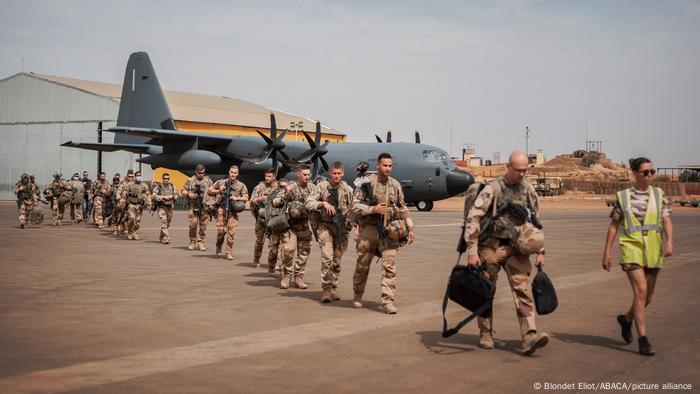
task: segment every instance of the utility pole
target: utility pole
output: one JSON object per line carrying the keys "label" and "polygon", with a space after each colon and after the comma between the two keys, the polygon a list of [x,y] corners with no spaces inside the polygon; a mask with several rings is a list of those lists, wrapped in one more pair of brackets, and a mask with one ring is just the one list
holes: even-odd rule
{"label": "utility pole", "polygon": [[526,156],[530,157],[529,156],[529,145],[530,131],[528,126],[526,126],[525,129],[525,133],[526,151]]}
{"label": "utility pole", "polygon": [[[102,151],[97,150],[97,174],[98,176],[101,171],[102,173]],[[97,141],[98,143],[102,143],[102,132],[103,124],[102,122],[98,122],[98,127],[97,131],[98,135]]]}

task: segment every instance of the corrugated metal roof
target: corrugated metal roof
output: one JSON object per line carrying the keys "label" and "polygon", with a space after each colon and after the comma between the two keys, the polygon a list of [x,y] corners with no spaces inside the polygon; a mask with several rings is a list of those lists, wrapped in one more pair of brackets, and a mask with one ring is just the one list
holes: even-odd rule
{"label": "corrugated metal roof", "polygon": [[[304,131],[315,132],[315,120],[234,98],[213,96],[193,93],[164,90],[167,102],[176,120],[242,126],[246,127],[269,128],[269,112],[275,113],[278,129],[288,128],[291,122],[297,123],[302,122]],[[119,101],[122,89],[121,85],[109,83],[69,78],[58,76],[35,74],[26,74],[33,77],[42,79],[76,89]],[[324,133],[344,135],[336,130],[322,123],[322,129]]]}

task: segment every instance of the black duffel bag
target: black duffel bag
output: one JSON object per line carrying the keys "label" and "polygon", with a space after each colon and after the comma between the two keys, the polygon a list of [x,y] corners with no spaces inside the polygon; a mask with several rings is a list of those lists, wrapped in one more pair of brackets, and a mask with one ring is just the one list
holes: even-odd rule
{"label": "black duffel bag", "polygon": [[[443,321],[443,331],[442,336],[446,338],[455,334],[465,325],[478,316],[485,318],[490,317],[492,313],[492,304],[495,291],[495,287],[483,274],[478,267],[460,265],[458,258],[458,263],[453,268],[451,273],[442,305]],[[473,313],[452,328],[448,330],[445,315],[448,299],[457,303]]]}
{"label": "black duffel bag", "polygon": [[558,301],[554,286],[549,278],[542,268],[538,266],[538,271],[532,283],[532,291],[537,313],[540,315],[545,315],[553,312],[558,307]]}

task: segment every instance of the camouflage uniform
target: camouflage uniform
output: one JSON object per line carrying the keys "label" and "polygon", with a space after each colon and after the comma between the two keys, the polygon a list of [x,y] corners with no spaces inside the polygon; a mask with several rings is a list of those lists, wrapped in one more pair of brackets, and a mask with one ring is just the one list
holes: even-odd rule
{"label": "camouflage uniform", "polygon": [[[302,205],[301,213],[302,217],[298,219],[289,219],[290,225],[290,229],[282,234],[280,238],[281,248],[281,264],[284,276],[290,277],[299,283],[303,282],[306,266],[310,252],[310,244],[312,235],[309,225],[308,215]],[[291,190],[282,190],[272,202],[277,206],[286,201],[288,204],[295,201],[304,204],[308,196],[315,190],[316,186],[312,183],[308,182],[305,187],[301,187],[297,182],[291,182],[288,187]],[[296,250],[296,260],[294,257]]]}
{"label": "camouflage uniform", "polygon": [[[502,267],[508,278],[514,300],[521,332],[523,339],[529,331],[536,331],[534,306],[528,282],[531,271],[531,264],[528,256],[520,253],[514,245],[518,235],[513,229],[523,224],[522,220],[516,218],[508,210],[500,214],[498,208],[502,202],[509,200],[537,214],[538,210],[538,202],[537,195],[533,187],[525,181],[514,185],[507,185],[503,176],[487,184],[478,195],[467,215],[465,236],[468,247],[467,252],[469,256],[479,256],[482,262],[482,269],[486,277],[493,282],[495,287],[499,271]],[[478,317],[478,326],[482,332],[491,332],[492,319]],[[492,221],[490,228],[480,239],[481,227],[480,221],[486,216],[490,216]]]}
{"label": "camouflage uniform", "polygon": [[[385,307],[389,304],[393,305],[396,286],[396,254],[400,245],[399,241],[394,241],[388,237],[380,238],[376,220],[376,214],[372,214],[372,206],[368,204],[372,196],[368,196],[365,187],[360,187],[355,192],[351,209],[352,216],[359,222],[358,238],[356,248],[358,257],[355,272],[353,278],[353,288],[356,301],[360,301],[364,293],[372,259],[376,256],[381,258],[382,269],[381,288],[382,305]],[[400,219],[403,214],[407,214],[408,210],[404,200],[404,195],[401,185],[396,179],[389,177],[384,183],[380,182],[377,174],[370,174],[366,183],[371,185],[378,204],[385,204],[389,209],[384,219],[384,223]]]}
{"label": "camouflage uniform", "polygon": [[255,231],[254,262],[257,266],[260,266],[260,260],[266,236],[266,232],[264,223],[265,221],[265,212],[264,212],[266,201],[259,203],[255,203],[255,200],[265,195],[269,196],[272,190],[277,187],[277,183],[275,180],[270,184],[266,184],[263,180],[259,184],[254,187],[250,199],[251,212],[256,220],[255,227]]}
{"label": "camouflage uniform", "polygon": [[121,188],[120,201],[120,205],[126,203],[126,210],[127,218],[125,226],[128,235],[128,239],[140,239],[138,232],[140,228],[140,223],[144,207],[150,206],[150,191],[147,184],[140,182],[132,181],[134,182],[128,182]]}
{"label": "camouflage uniform", "polygon": [[[352,226],[348,217],[353,198],[353,189],[344,181],[334,188],[327,179],[318,184],[316,188],[308,197],[305,208],[311,212],[311,226],[317,229],[318,240],[321,251],[321,285],[324,290],[334,293],[338,285],[338,279],[341,268],[341,259],[348,246],[349,231]],[[320,206],[320,202],[327,202],[336,208],[336,217],[330,217],[324,208]]]}
{"label": "camouflage uniform", "polygon": [[103,221],[104,223],[103,211],[105,200],[109,196],[112,191],[110,184],[106,180],[102,183],[99,179],[92,183],[92,189],[91,193],[93,196],[94,211],[95,222],[100,229],[104,227]]}
{"label": "camouflage uniform", "polygon": [[[284,233],[273,232],[268,227],[267,231],[268,237],[268,273],[274,274],[275,270],[281,270],[281,263],[279,260],[281,244],[281,239]],[[270,191],[266,205],[268,207],[274,204],[274,202],[278,195],[282,193],[282,189],[279,188],[278,184]],[[277,206],[282,206],[284,203],[282,199],[277,199]]]}
{"label": "camouflage uniform", "polygon": [[65,207],[65,200],[70,201],[70,192],[71,188],[67,181],[58,178],[54,178],[54,181],[49,184],[43,193],[50,199],[50,204],[52,212],[52,225],[62,225],[62,223]]}
{"label": "camouflage uniform", "polygon": [[233,211],[225,212],[225,204],[224,195],[230,183],[230,196],[238,197],[240,201],[244,202],[248,200],[248,188],[241,182],[235,179],[232,183],[229,179],[221,179],[213,184],[212,188],[221,191],[217,196],[218,203],[217,214],[217,239],[216,243],[217,255],[221,250],[225,239],[226,241],[226,253],[228,257],[232,255],[232,248],[239,221],[238,213]]}
{"label": "camouflage uniform", "polygon": [[[212,186],[213,182],[208,176],[204,176],[202,180],[198,180],[195,175],[188,178],[183,188],[182,194],[187,200],[189,204],[188,218],[189,226],[189,234],[190,244],[188,248],[193,249],[195,244],[198,244],[200,250],[205,250],[206,229],[212,214],[211,210],[214,206],[216,198],[211,196],[207,193],[206,189]],[[188,193],[196,193],[196,186],[199,184],[203,194],[203,203],[202,210],[198,215],[193,211],[196,200],[189,198]]]}
{"label": "camouflage uniform", "polygon": [[36,202],[36,185],[28,181],[24,183],[20,180],[16,185],[15,190],[19,203],[19,219],[20,227],[23,228],[27,225],[27,221],[32,210]]}
{"label": "camouflage uniform", "polygon": [[153,189],[153,203],[157,205],[157,210],[158,216],[161,222],[161,229],[159,237],[160,242],[170,243],[169,232],[169,228],[171,224],[175,202],[175,199],[165,201],[161,198],[164,196],[178,196],[177,189],[173,184],[169,183],[167,185],[163,184],[156,184]]}
{"label": "camouflage uniform", "polygon": [[114,235],[122,235],[124,232],[124,227],[127,217],[127,209],[126,202],[122,201],[121,197],[126,181],[122,181],[118,183],[112,183],[111,188],[111,193],[108,198],[111,198],[113,207],[112,214],[109,218],[109,225]]}
{"label": "camouflage uniform", "polygon": [[74,222],[78,223],[82,222],[83,218],[82,211],[82,206],[85,195],[85,190],[83,182],[79,180],[71,180],[69,183],[71,187],[72,191],[72,195],[70,203],[70,212],[71,218]]}

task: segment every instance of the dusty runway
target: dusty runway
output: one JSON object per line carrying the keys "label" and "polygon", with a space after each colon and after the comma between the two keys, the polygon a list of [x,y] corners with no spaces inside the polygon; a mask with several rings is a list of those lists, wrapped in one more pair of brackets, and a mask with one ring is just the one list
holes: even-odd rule
{"label": "dusty runway", "polygon": [[[648,317],[648,334],[658,353],[653,357],[638,356],[636,343],[624,345],[614,317],[628,308],[632,294],[624,274],[617,266],[610,274],[599,268],[609,211],[600,203],[579,203],[573,208],[564,203],[543,204],[547,251],[545,267],[558,290],[560,306],[554,314],[537,318],[539,328],[553,335],[549,345],[531,357],[521,357],[519,333],[512,300],[504,275],[499,279],[494,325],[497,348],[488,352],[478,348],[478,330],[474,322],[450,339],[441,338],[440,304],[448,275],[457,258],[455,248],[461,217],[459,202],[437,204],[434,213],[411,212],[417,225],[416,243],[398,251],[397,316],[376,313],[379,299],[379,265],[372,264],[363,310],[354,310],[351,304],[355,253],[353,241],[343,261],[339,291],[342,301],[321,306],[319,247],[314,243],[307,273],[308,290],[279,290],[279,279],[267,277],[265,269],[252,267],[253,221],[249,212],[244,212],[234,248],[235,262],[213,257],[216,226],[209,224],[207,252],[187,252],[186,213],[176,212],[171,246],[157,243],[159,221],[145,214],[140,241],[128,241],[83,224],[18,228],[14,203],[0,203],[0,392],[288,392],[536,392],[556,384],[570,392],[604,391],[605,385],[659,384],[657,392],[669,383],[699,386],[700,348],[700,292],[697,285],[700,274],[700,209],[674,207],[675,255],[666,261]],[[450,303],[448,321],[455,324],[467,312]]]}

